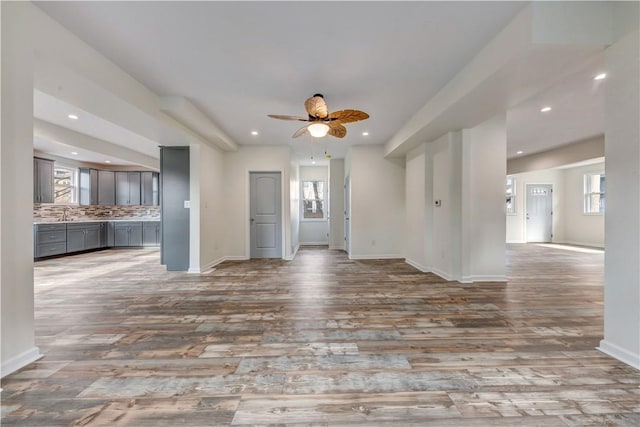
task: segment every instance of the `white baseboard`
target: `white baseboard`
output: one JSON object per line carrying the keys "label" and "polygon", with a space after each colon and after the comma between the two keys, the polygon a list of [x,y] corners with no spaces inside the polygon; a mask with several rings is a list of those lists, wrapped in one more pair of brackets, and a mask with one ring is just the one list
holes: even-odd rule
{"label": "white baseboard", "polygon": [[506,243],[509,244],[523,244],[527,242],[523,240],[522,240],[507,240]]}
{"label": "white baseboard", "polygon": [[603,243],[586,242],[570,241],[560,241],[562,242],[557,242],[555,243],[563,244],[579,246],[583,246],[590,247],[605,249],[603,248],[605,247]]}
{"label": "white baseboard", "polygon": [[187,273],[192,274],[200,274],[204,272],[206,272],[214,267],[219,264],[227,260],[227,257],[221,257],[202,266],[194,268],[189,268],[187,272]]}
{"label": "white baseboard", "polygon": [[365,260],[386,259],[401,259],[404,257],[399,254],[381,254],[379,255],[349,255],[349,259],[356,260]]}
{"label": "white baseboard", "polygon": [[18,355],[17,355],[3,363],[1,367],[1,377],[3,378],[8,375],[43,357],[40,353],[38,347],[32,347],[32,348]]}
{"label": "white baseboard", "polygon": [[457,278],[454,277],[448,273],[433,267],[432,266],[431,271],[431,272],[436,275],[447,281],[457,281]]}
{"label": "white baseboard", "polygon": [[507,276],[503,275],[474,275],[472,276],[463,276],[461,282],[462,283],[485,282],[507,282],[508,280]]}
{"label": "white baseboard", "polygon": [[330,250],[345,250],[344,245],[335,245],[335,246],[330,244],[329,247]]}
{"label": "white baseboard", "polygon": [[405,262],[415,268],[424,273],[428,273],[431,272],[431,268],[424,266],[407,258],[405,258]]}
{"label": "white baseboard", "polygon": [[244,256],[226,256],[225,258],[224,256],[224,261],[241,261],[248,260],[251,258]]}
{"label": "white baseboard", "polygon": [[608,341],[604,339],[600,341],[599,345],[596,349],[639,370],[640,370],[640,354],[632,352]]}
{"label": "white baseboard", "polygon": [[300,242],[299,246],[328,246],[329,242],[327,241],[323,241],[325,242],[318,241],[320,242]]}

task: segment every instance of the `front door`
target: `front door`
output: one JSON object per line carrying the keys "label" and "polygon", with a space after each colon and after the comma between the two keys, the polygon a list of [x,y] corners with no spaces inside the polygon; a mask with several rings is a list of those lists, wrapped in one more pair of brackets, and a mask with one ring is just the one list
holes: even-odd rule
{"label": "front door", "polygon": [[527,184],[526,213],[526,242],[551,242],[552,238],[552,185],[548,184]]}
{"label": "front door", "polygon": [[279,172],[250,172],[250,258],[282,258],[281,196],[281,177]]}

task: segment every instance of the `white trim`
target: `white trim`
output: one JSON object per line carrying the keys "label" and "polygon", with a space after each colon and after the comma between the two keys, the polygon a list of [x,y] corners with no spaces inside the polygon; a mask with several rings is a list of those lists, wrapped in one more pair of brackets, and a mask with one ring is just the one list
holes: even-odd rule
{"label": "white trim", "polygon": [[369,255],[353,255],[349,254],[349,259],[356,260],[365,260],[386,259],[400,259],[404,258],[402,255],[398,254],[391,254]]}
{"label": "white trim", "polygon": [[509,244],[523,244],[527,242],[523,240],[522,240],[507,240],[506,243]]}
{"label": "white trim", "polygon": [[507,276],[503,275],[473,275],[471,276],[463,276],[461,282],[462,283],[485,282],[507,282],[508,280]]}
{"label": "white trim", "polygon": [[436,268],[432,268],[431,271],[434,274],[447,281],[457,281],[457,279],[445,272]]}
{"label": "white trim", "polygon": [[584,242],[572,241],[565,240],[557,243],[563,244],[579,246],[582,246],[591,247],[603,249],[605,248],[604,243],[586,242]]}
{"label": "white trim", "polygon": [[333,245],[329,244],[329,250],[345,250],[344,245]]}
{"label": "white trim", "polygon": [[295,257],[297,253],[299,248],[300,248],[300,244],[298,244],[294,249],[293,253],[290,255],[283,256],[282,260],[283,259],[288,261],[292,261]]}
{"label": "white trim", "polygon": [[301,242],[300,241],[299,246],[328,246],[329,242],[327,241],[323,241],[325,242]]}
{"label": "white trim", "polygon": [[224,257],[224,261],[242,261],[249,260],[250,258],[245,256],[239,255],[235,255],[237,256],[228,256]]}
{"label": "white trim", "polygon": [[599,345],[596,349],[639,370],[640,370],[640,354],[632,352],[608,341],[604,339],[600,341]]}
{"label": "white trim", "polygon": [[3,363],[1,367],[1,377],[3,378],[12,373],[18,370],[43,357],[44,355],[40,354],[38,347],[32,347],[32,348],[22,353],[17,355]]}
{"label": "white trim", "polygon": [[428,273],[431,272],[431,269],[411,260],[407,258],[405,258],[405,262],[418,270],[424,273]]}
{"label": "white trim", "polygon": [[194,268],[189,268],[187,272],[187,273],[192,274],[201,274],[202,272],[206,272],[217,265],[227,260],[227,257],[221,257],[202,266]]}

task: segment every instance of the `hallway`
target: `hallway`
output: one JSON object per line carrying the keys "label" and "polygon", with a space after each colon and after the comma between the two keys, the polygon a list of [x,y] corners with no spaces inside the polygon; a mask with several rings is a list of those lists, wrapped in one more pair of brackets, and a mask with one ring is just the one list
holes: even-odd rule
{"label": "hallway", "polygon": [[603,253],[582,253],[534,245],[509,245],[507,257],[508,283],[462,284],[419,272],[401,260],[349,261],[344,252],[302,247],[293,261],[265,260],[225,262],[212,271],[198,275],[164,271],[155,250],[112,250],[41,261],[35,267],[36,342],[45,358],[2,380],[2,425],[39,426],[69,425],[188,426],[278,424],[296,425],[513,426],[639,425],[640,419],[638,371],[595,350],[603,334]]}

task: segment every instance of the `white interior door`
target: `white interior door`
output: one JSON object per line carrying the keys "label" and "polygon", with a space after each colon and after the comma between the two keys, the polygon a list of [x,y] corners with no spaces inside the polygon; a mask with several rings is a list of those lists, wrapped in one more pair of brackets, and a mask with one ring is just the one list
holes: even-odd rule
{"label": "white interior door", "polygon": [[345,250],[349,255],[350,251],[350,235],[351,231],[350,226],[350,215],[351,217],[350,208],[350,178],[348,175],[345,179],[344,194],[345,199],[344,204],[345,210],[344,215],[345,213],[345,224],[344,228],[345,238]]}
{"label": "white interior door", "polygon": [[251,172],[250,177],[250,251],[251,258],[282,258],[281,192],[281,178],[279,172]]}
{"label": "white interior door", "polygon": [[526,210],[525,214],[526,226],[526,242],[551,242],[552,238],[552,185],[548,184],[528,184],[526,194]]}

